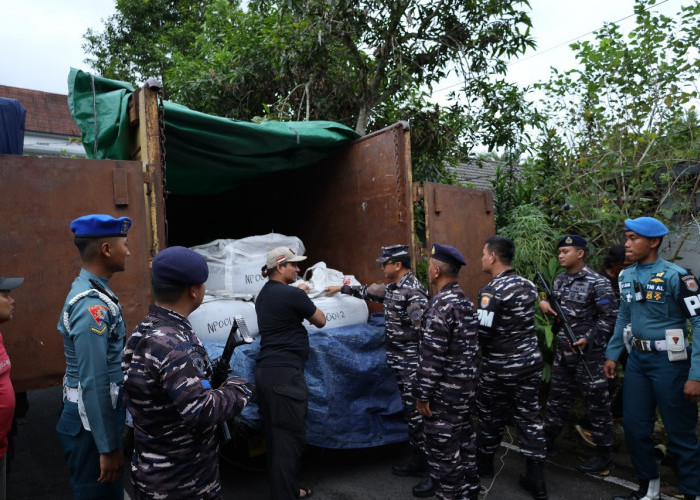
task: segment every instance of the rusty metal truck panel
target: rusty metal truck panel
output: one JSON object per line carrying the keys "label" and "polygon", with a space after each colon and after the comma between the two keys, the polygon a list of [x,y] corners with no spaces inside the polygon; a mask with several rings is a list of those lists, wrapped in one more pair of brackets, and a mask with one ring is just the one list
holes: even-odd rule
{"label": "rusty metal truck panel", "polygon": [[[434,242],[448,244],[460,249],[468,264],[460,271],[460,286],[473,302],[475,301],[479,290],[489,281],[488,275],[481,271],[481,257],[485,239],[495,234],[493,198],[491,192],[455,186],[426,182],[423,186],[425,208],[427,249],[430,249]],[[431,289],[431,294],[437,292]]]}
{"label": "rusty metal truck panel", "polygon": [[150,302],[149,246],[151,242],[144,223],[147,216],[143,165],[139,162],[46,158],[0,155],[0,176],[4,193],[0,197],[0,248],[2,252],[0,271],[4,276],[25,276],[24,284],[12,292],[16,302],[14,320],[2,325],[2,332],[12,363],[12,380],[16,391],[20,391],[60,384],[65,368],[62,339],[56,328],[65,297],[81,266],[69,226],[71,220],[87,213],[104,213],[132,218],[134,223],[129,235],[130,258],[125,272],[117,274],[110,285],[121,299],[128,330],[134,327],[145,313]]}

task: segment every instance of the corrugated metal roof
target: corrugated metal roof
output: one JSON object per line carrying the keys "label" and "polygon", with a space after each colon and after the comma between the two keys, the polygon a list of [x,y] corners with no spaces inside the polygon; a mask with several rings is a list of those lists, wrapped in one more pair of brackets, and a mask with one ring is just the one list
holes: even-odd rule
{"label": "corrugated metal roof", "polygon": [[492,190],[492,182],[495,178],[495,172],[499,162],[488,160],[475,160],[469,163],[463,163],[453,168],[457,175],[457,182],[473,184],[476,189],[488,190]]}

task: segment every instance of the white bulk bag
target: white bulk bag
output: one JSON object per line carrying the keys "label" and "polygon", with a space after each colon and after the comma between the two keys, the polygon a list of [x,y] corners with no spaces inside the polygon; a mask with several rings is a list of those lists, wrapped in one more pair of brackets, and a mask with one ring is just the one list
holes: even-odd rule
{"label": "white bulk bag", "polygon": [[328,268],[325,262],[321,261],[306,269],[304,273],[304,278],[310,288],[309,292],[309,296],[313,298],[324,296],[326,292],[326,287],[331,286],[342,286],[344,283],[352,286],[359,286],[360,284],[353,275],[346,275],[339,271],[334,269]]}
{"label": "white bulk bag", "polygon": [[[326,315],[326,324],[323,329],[335,328],[357,324],[366,323],[368,318],[368,308],[364,300],[348,295],[338,293],[331,296],[320,296],[312,299],[313,303]],[[306,320],[304,320],[304,326],[309,330],[313,330],[318,329]]]}
{"label": "white bulk bag", "polygon": [[190,314],[188,318],[196,335],[202,340],[221,342],[225,343],[229,335],[234,316],[243,316],[251,336],[259,336],[259,331],[255,307],[250,295],[233,294],[228,292],[220,291],[206,294],[200,307]]}
{"label": "white bulk bag", "polygon": [[299,255],[304,255],[305,248],[300,238],[274,233],[263,235],[258,235],[236,240],[232,239],[222,239],[190,248],[206,258],[209,269],[209,277],[206,283],[207,291],[224,290],[235,293],[256,295],[268,279],[261,276],[261,268],[265,263],[267,253],[277,247],[283,246],[289,248]]}

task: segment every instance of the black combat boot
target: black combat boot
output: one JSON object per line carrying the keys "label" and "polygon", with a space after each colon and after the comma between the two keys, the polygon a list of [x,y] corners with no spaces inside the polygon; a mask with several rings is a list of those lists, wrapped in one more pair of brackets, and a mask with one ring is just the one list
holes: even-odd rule
{"label": "black combat boot", "polygon": [[480,478],[492,478],[494,475],[494,454],[488,454],[477,450],[477,461],[478,473]]}
{"label": "black combat boot", "polygon": [[607,447],[598,446],[598,447],[592,456],[584,462],[575,468],[580,472],[604,475],[608,475],[613,464],[609,446]]}
{"label": "black combat boot", "polygon": [[405,464],[396,464],[392,466],[392,474],[399,476],[403,476],[424,477],[428,471],[427,459],[424,452],[419,450],[411,449],[411,456],[409,462]]}
{"label": "black combat boot", "polygon": [[433,482],[431,477],[428,475],[414,487],[413,486],[412,492],[413,496],[422,498],[426,498],[431,497],[435,495],[435,490]]}
{"label": "black combat boot", "polygon": [[648,500],[659,500],[660,479],[657,478],[656,480],[640,479],[640,485],[637,491],[633,492],[627,496],[615,496],[612,500],[639,500],[643,499]]}
{"label": "black combat boot", "polygon": [[543,468],[545,464],[543,460],[528,458],[526,472],[525,474],[521,474],[519,482],[521,487],[529,492],[535,500],[547,500],[547,493],[544,478]]}

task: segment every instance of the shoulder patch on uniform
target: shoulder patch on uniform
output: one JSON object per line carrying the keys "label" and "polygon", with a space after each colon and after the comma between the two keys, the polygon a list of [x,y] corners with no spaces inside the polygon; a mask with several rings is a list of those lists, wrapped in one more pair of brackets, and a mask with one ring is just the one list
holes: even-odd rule
{"label": "shoulder patch on uniform", "polygon": [[201,377],[205,379],[207,364],[204,358],[197,348],[192,348],[187,351],[187,353],[193,365],[198,371]]}
{"label": "shoulder patch on uniform", "polygon": [[480,308],[485,309],[487,309],[489,306],[492,298],[492,294],[487,293],[483,293],[480,300]]}
{"label": "shoulder patch on uniform", "polygon": [[105,319],[107,315],[107,310],[106,306],[100,305],[92,305],[87,308],[89,312],[95,321],[98,327],[102,327]]}
{"label": "shoulder patch on uniform", "polygon": [[696,278],[691,274],[687,274],[689,275],[682,276],[681,279],[685,285],[688,290],[692,292],[697,292],[698,290],[698,284]]}
{"label": "shoulder patch on uniform", "polygon": [[414,302],[409,305],[407,309],[407,313],[411,322],[416,326],[420,325],[421,320],[423,315],[423,309],[419,303]]}

